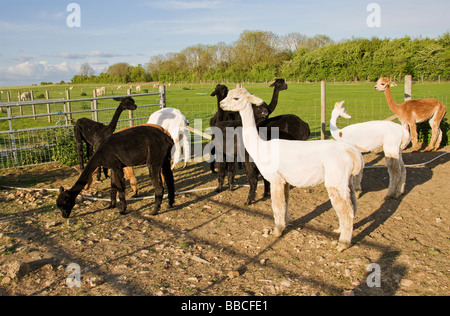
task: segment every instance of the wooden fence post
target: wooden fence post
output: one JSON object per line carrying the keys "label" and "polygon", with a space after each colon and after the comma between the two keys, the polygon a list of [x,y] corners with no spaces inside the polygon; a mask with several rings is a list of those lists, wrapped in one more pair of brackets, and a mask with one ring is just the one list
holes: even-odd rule
{"label": "wooden fence post", "polygon": [[411,100],[412,98],[412,76],[410,75],[406,75],[405,78],[405,101]]}
{"label": "wooden fence post", "polygon": [[[36,115],[35,117],[36,113],[36,107],[33,103],[32,108],[32,113],[34,117],[34,120],[37,120]],[[34,101],[34,92],[32,91],[30,91],[30,100],[33,101]]]}
{"label": "wooden fence post", "polygon": [[326,81],[321,81],[321,140],[325,140],[326,134],[325,136],[326,130]]}
{"label": "wooden fence post", "polygon": [[67,122],[68,126],[72,120],[72,116],[71,112],[72,112],[71,108],[70,97],[70,92],[67,88],[65,91],[66,97],[66,102],[67,106],[66,110],[68,113],[68,117]]}
{"label": "wooden fence post", "polygon": [[164,85],[159,87],[160,99],[160,107],[161,109],[166,108],[166,88]]}
{"label": "wooden fence post", "polygon": [[[129,127],[133,127],[133,111],[129,110],[128,109],[129,117]],[[131,95],[132,93],[131,89],[128,89],[127,92],[128,95]]]}
{"label": "wooden fence post", "polygon": [[[45,105],[47,106],[47,113],[49,114],[51,113],[51,109],[50,104]],[[46,100],[49,100],[50,99],[49,90],[46,90]],[[52,119],[50,115],[48,115],[48,122],[51,123]]]}
{"label": "wooden fence post", "polygon": [[[94,121],[98,122],[98,114],[97,109],[98,111],[98,105],[97,100],[93,100],[93,105],[94,117]],[[97,93],[96,89],[93,89],[93,98],[97,98]]]}

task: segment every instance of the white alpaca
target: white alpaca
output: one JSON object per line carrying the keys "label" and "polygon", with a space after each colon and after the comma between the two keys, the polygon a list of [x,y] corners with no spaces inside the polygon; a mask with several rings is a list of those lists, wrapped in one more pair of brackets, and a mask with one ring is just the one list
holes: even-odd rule
{"label": "white alpaca", "polygon": [[31,92],[25,92],[21,94],[20,97],[20,101],[24,101],[31,100]]}
{"label": "white alpaca", "polygon": [[404,193],[404,189],[406,181],[406,170],[402,158],[402,152],[410,142],[410,135],[408,131],[400,125],[389,121],[373,121],[351,125],[341,129],[337,129],[337,119],[341,116],[347,119],[352,117],[346,113],[344,106],[343,108],[344,101],[335,104],[335,107],[332,113],[330,124],[331,134],[335,140],[345,142],[353,145],[363,152],[372,152],[382,148],[384,152],[390,177],[389,188],[385,199],[397,198]]}
{"label": "white alpaca", "polygon": [[334,141],[290,141],[281,139],[265,141],[259,137],[252,109],[252,104],[260,104],[264,101],[252,95],[245,88],[239,88],[229,92],[227,97],[220,104],[223,110],[230,111],[239,111],[242,119],[243,129],[243,138],[245,147],[263,176],[271,185],[272,208],[274,213],[275,225],[274,235],[280,237],[289,219],[288,208],[289,191],[290,185],[298,187],[309,187],[324,183],[329,195],[332,204],[339,218],[339,229],[335,230],[340,233],[338,250],[342,251],[350,246],[353,232],[353,221],[357,207],[355,188],[359,190],[364,163],[361,153],[353,145]]}
{"label": "white alpaca", "polygon": [[[187,127],[189,123],[186,118],[178,109],[170,108],[164,108],[152,114],[148,120],[147,124],[154,124],[158,125],[162,127],[169,132],[175,144],[174,148],[172,169],[174,169],[176,164],[181,161],[181,150],[183,147],[184,161],[184,169],[186,166],[187,162],[190,158],[190,145],[188,140],[190,135]],[[180,142],[183,142],[181,147]]]}

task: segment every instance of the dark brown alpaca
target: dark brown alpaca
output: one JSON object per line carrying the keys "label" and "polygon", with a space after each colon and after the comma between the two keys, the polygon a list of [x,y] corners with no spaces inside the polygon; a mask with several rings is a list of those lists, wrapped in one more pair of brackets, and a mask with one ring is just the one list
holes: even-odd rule
{"label": "dark brown alpaca", "polygon": [[[74,127],[74,133],[77,146],[77,151],[79,163],[79,167],[82,171],[84,169],[83,146],[83,142],[85,142],[87,147],[87,159],[91,158],[94,150],[98,149],[101,143],[113,134],[117,126],[120,116],[124,110],[136,110],[137,107],[134,100],[130,97],[126,97],[124,98],[115,98],[114,100],[120,103],[110,123],[106,125],[86,118],[82,118],[77,121]],[[100,169],[98,175],[98,180],[100,180]],[[105,171],[105,177],[107,174],[105,169]]]}
{"label": "dark brown alpaca", "polygon": [[103,142],[89,161],[78,180],[71,189],[65,190],[61,186],[59,196],[57,200],[57,206],[62,212],[63,218],[68,218],[75,204],[75,199],[80,193],[89,181],[89,179],[94,170],[100,166],[104,166],[112,170],[111,183],[111,203],[109,208],[116,208],[116,200],[118,191],[121,204],[120,209],[121,216],[127,214],[126,210],[127,206],[125,196],[125,182],[123,168],[142,165],[148,165],[150,176],[155,189],[155,206],[152,215],[157,214],[160,209],[164,192],[161,175],[161,170],[168,188],[169,206],[172,207],[175,201],[175,191],[173,174],[171,168],[171,150],[174,144],[172,138],[161,129],[153,126],[145,126],[137,126],[112,135]]}

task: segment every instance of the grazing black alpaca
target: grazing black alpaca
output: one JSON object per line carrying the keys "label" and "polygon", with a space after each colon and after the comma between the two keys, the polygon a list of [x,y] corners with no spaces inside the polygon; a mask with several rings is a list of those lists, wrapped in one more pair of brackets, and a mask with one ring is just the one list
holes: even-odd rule
{"label": "grazing black alpaca", "polygon": [[[258,128],[267,128],[267,140],[272,139],[271,128],[278,128],[279,133],[278,138],[288,140],[307,140],[310,135],[310,130],[309,125],[297,116],[289,114],[270,118],[266,117],[275,110],[279,99],[279,92],[288,89],[284,79],[277,79],[270,87],[274,88],[272,99],[270,105],[263,104],[262,106],[266,108],[268,112],[255,111],[257,107],[253,106],[256,124]],[[245,161],[244,166],[247,176],[250,188],[247,200],[245,204],[248,205],[253,204],[256,198],[256,194],[259,171],[254,163],[249,161],[249,157],[247,152],[245,152]],[[218,192],[222,191],[224,182],[225,174],[227,174],[230,190],[233,189],[234,176],[235,174],[234,163],[227,163],[217,163],[219,171],[218,178],[219,185],[216,190]],[[242,126],[241,120],[238,121],[217,123],[217,125],[222,131],[224,145],[226,137],[226,127],[238,127]],[[270,194],[270,183],[264,179],[264,198]],[[236,144],[233,152],[236,157],[238,152]],[[265,135],[260,135],[265,139]],[[228,157],[228,161],[233,161]]]}
{"label": "grazing black alpaca", "polygon": [[59,196],[57,200],[57,206],[62,212],[63,218],[68,218],[75,204],[75,200],[88,182],[91,175],[97,167],[104,166],[112,170],[111,181],[111,203],[109,208],[116,207],[117,191],[121,202],[120,214],[125,216],[127,206],[125,196],[125,182],[123,168],[126,167],[137,166],[146,164],[148,166],[151,179],[155,189],[155,206],[152,215],[157,214],[160,209],[163,197],[164,191],[161,175],[161,170],[168,188],[169,206],[172,207],[175,201],[175,191],[173,174],[171,168],[171,151],[174,144],[172,138],[160,127],[145,125],[147,126],[137,126],[112,135],[102,143],[93,156],[89,161],[78,180],[71,189],[66,190],[61,186]]}
{"label": "grazing black alpaca", "polygon": [[[87,147],[87,159],[91,158],[93,153],[93,149],[98,149],[102,142],[112,135],[116,129],[119,118],[124,110],[136,110],[137,107],[134,100],[130,97],[126,97],[124,98],[114,98],[114,100],[120,102],[120,104],[116,110],[111,122],[107,125],[85,118],[82,118],[77,121],[74,127],[74,132],[77,148],[77,152],[80,170],[84,170],[83,146],[83,142],[85,142]],[[99,167],[99,171],[97,175],[97,179],[100,180],[101,171]],[[107,169],[105,167],[104,173],[107,178]]]}

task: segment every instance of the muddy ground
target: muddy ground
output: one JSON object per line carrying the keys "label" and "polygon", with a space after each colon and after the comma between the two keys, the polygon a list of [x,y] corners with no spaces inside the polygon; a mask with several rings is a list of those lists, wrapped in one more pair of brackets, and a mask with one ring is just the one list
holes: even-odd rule
{"label": "muddy ground", "polygon": [[[306,189],[292,188],[290,209],[291,221],[284,235],[279,239],[272,237],[273,221],[270,199],[262,199],[262,187],[258,187],[258,202],[251,206],[244,206],[248,191],[247,186],[217,194],[212,188],[217,184],[216,177],[210,173],[208,163],[193,163],[175,171],[177,191],[206,190],[179,194],[176,200],[176,207],[169,209],[165,198],[161,214],[152,217],[153,198],[129,202],[130,215],[120,216],[118,210],[107,210],[108,201],[83,201],[77,205],[69,220],[63,219],[55,204],[57,191],[32,192],[16,189],[0,190],[0,295],[153,295],[157,296],[292,295],[450,295],[449,264],[450,239],[449,228],[449,203],[450,155],[446,155],[424,166],[408,166],[406,192],[400,199],[384,201],[388,183],[387,168],[369,168],[384,163],[383,154],[367,154],[364,159],[369,167],[364,171],[363,194],[359,199],[352,247],[342,253],[335,251],[338,235],[332,232],[339,224],[323,185]],[[73,169],[53,164],[41,166],[0,171],[0,185],[24,188],[56,189],[61,185],[71,188],[79,174]],[[408,149],[404,155],[405,164],[410,165],[427,162],[450,150],[449,145],[436,153],[412,153]],[[145,167],[138,167],[137,171],[141,197],[152,196],[153,190]],[[94,184],[84,195],[109,199],[109,181]],[[68,287],[67,280],[77,281],[76,270],[67,270],[70,264],[80,270],[79,287]],[[367,271],[368,265],[378,263],[380,279],[376,278],[377,269]],[[241,169],[237,178],[238,184],[246,184]],[[133,194],[127,186],[127,197]]]}

